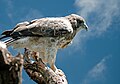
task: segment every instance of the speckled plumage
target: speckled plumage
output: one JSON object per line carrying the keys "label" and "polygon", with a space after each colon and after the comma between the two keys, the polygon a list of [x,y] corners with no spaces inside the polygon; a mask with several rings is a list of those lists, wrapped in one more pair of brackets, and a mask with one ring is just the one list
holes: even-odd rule
{"label": "speckled plumage", "polygon": [[71,43],[72,40],[76,34],[80,29],[87,29],[87,26],[84,20],[81,16],[74,14],[72,14],[65,17],[47,18],[43,18],[34,20],[30,22],[23,22],[16,25],[14,29],[7,31],[6,31],[2,33],[3,37],[1,37],[1,39],[7,37],[11,37],[11,39],[4,42],[9,46],[11,45],[15,48],[27,48],[33,51],[38,52],[39,52],[40,57],[43,61],[44,63],[48,63],[53,70],[56,71],[55,63],[56,55],[58,49],[67,47],[68,44]]}

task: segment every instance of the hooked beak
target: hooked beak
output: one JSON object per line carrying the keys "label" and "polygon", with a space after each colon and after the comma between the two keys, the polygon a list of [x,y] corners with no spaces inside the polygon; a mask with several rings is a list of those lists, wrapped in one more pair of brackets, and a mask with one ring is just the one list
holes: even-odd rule
{"label": "hooked beak", "polygon": [[86,23],[85,24],[84,22],[83,27],[86,31],[88,31],[88,27]]}
{"label": "hooked beak", "polygon": [[84,28],[87,32],[88,31],[88,27],[86,23],[84,23]]}

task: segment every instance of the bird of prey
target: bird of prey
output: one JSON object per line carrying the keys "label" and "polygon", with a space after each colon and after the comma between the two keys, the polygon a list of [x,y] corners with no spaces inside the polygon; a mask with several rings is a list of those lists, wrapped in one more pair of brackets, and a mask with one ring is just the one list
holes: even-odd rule
{"label": "bird of prey", "polygon": [[83,29],[87,30],[88,28],[84,19],[80,16],[76,14],[70,14],[70,15],[63,17],[50,17],[38,19],[33,20],[29,22],[25,21],[27,22],[18,23],[12,30],[7,30],[2,33],[2,37],[0,39],[7,38],[5,37],[10,37],[10,39],[3,41],[5,42],[7,46],[13,46],[15,48],[27,48],[31,50],[32,51],[39,52],[39,56],[45,64],[49,64],[50,68],[54,71],[58,70],[57,69],[56,65],[55,67],[56,54],[58,50],[59,49],[67,47],[67,45],[71,43],[72,39],[74,38],[78,31],[81,31],[79,30]]}

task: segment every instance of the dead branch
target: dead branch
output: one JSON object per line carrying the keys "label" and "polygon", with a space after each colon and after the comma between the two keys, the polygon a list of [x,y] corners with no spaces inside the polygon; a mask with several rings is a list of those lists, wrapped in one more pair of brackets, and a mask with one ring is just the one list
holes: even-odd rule
{"label": "dead branch", "polygon": [[[58,72],[54,72],[53,70],[49,68],[43,63],[41,59],[40,59],[36,62],[30,62],[30,59],[29,61],[31,55],[33,55],[33,53],[32,53],[28,50],[26,50],[24,54],[25,59],[26,57],[24,64],[24,68],[28,74],[31,78],[32,79],[37,83],[40,84],[68,84],[66,78],[64,74],[61,70],[58,70]],[[34,53],[35,57],[37,57],[39,56],[35,56],[37,55],[35,54]]]}
{"label": "dead branch", "polygon": [[20,54],[19,54],[15,57],[12,56],[8,51],[5,44],[1,42],[0,43],[0,84],[22,84],[22,70],[23,60],[23,56]]}
{"label": "dead branch", "polygon": [[[38,58],[39,56],[40,55],[36,52],[32,52],[27,49],[25,49],[25,51],[24,56],[20,54],[19,54],[16,56],[15,57],[11,55],[9,51],[7,49],[5,44],[1,42],[0,43],[0,84],[22,84],[22,68],[24,67],[25,70],[31,79],[35,81],[36,83],[41,84],[68,84],[66,78],[66,77],[62,71],[60,70],[59,70],[56,72],[55,72],[44,64],[41,59]],[[33,63],[31,59],[31,57],[34,61]]]}

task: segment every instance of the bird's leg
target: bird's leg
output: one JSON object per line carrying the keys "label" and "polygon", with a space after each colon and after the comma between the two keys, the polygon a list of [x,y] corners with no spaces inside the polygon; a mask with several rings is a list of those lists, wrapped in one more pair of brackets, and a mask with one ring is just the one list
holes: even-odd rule
{"label": "bird's leg", "polygon": [[57,74],[61,76],[64,76],[64,72],[62,70],[58,69],[57,68],[55,65],[55,63],[52,63],[50,66],[51,69]]}
{"label": "bird's leg", "polygon": [[57,50],[56,48],[54,51],[51,51],[55,53],[54,54],[52,53],[49,57],[48,63],[49,63],[51,69],[57,74],[61,76],[65,75],[64,74],[60,69],[57,69],[56,65],[55,67],[55,63]]}
{"label": "bird's leg", "polygon": [[58,69],[57,68],[53,62],[50,66],[50,67],[54,72]]}

